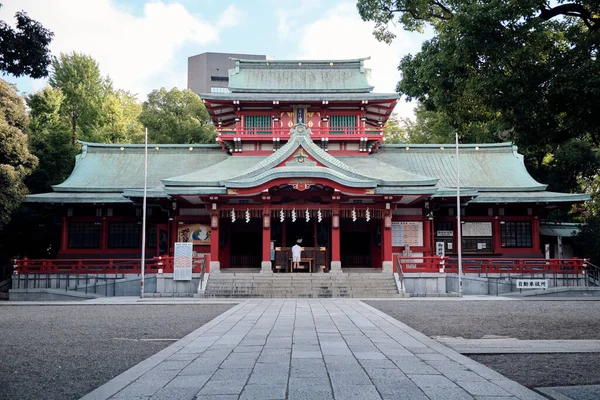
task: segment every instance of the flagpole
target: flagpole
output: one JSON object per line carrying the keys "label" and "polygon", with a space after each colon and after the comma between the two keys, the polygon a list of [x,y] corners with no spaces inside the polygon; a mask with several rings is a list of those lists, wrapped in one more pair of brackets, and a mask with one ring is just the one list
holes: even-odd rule
{"label": "flagpole", "polygon": [[142,242],[141,265],[141,288],[140,297],[144,298],[145,269],[145,260],[146,238],[146,215],[147,193],[147,186],[148,164],[148,131],[146,127],[145,132],[144,162],[144,183],[143,202],[142,219],[143,217],[142,226]]}
{"label": "flagpole", "polygon": [[456,186],[457,218],[457,235],[458,241],[457,245],[458,257],[458,285],[459,297],[462,297],[463,293],[462,282],[462,230],[461,219],[460,196],[460,180],[459,157],[459,148],[458,133],[455,134],[456,140]]}

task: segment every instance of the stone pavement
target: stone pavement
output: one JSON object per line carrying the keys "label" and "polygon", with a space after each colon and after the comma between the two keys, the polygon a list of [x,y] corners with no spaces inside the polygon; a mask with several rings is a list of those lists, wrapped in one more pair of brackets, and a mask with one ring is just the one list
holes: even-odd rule
{"label": "stone pavement", "polygon": [[472,339],[435,337],[435,339],[439,342],[462,354],[519,354],[542,353],[600,353],[600,340],[521,340],[512,338],[492,339]]}
{"label": "stone pavement", "polygon": [[313,400],[326,399],[361,400],[378,399],[545,399],[536,393],[435,341],[360,301],[349,299],[309,299],[305,300],[250,300],[241,303],[179,341],[134,367],[87,395],[82,399],[239,399],[302,399]]}

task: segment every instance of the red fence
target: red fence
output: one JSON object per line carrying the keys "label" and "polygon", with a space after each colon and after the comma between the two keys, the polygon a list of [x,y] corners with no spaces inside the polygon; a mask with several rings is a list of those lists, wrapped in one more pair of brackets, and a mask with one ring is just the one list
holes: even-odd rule
{"label": "red fence", "polygon": [[[489,273],[498,274],[504,273],[509,274],[540,274],[544,273],[557,274],[582,274],[586,268],[586,259],[538,259],[516,258],[466,258],[462,260],[462,271],[466,274],[485,274]],[[415,256],[409,257],[394,254],[394,273],[400,265],[403,273],[438,273],[442,271],[448,273],[458,273],[458,259],[438,256],[419,257]]]}
{"label": "red fence", "polygon": [[[16,271],[20,274],[38,274],[42,273],[47,274],[140,274],[141,270],[140,265],[142,260],[138,259],[28,259],[24,258],[15,261]],[[173,257],[157,257],[152,259],[147,259],[145,263],[145,273],[156,274],[161,268],[163,273],[173,273]],[[203,267],[209,264],[208,256],[193,257],[193,273],[200,273]]]}

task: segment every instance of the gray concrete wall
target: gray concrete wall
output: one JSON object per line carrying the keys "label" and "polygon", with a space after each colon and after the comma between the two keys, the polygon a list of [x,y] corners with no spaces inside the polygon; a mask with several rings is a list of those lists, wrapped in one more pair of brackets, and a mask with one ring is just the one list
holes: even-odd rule
{"label": "gray concrete wall", "polygon": [[[463,294],[468,295],[493,295],[520,291],[516,286],[516,279],[548,279],[550,288],[557,287],[585,287],[585,275],[559,275],[555,278],[553,276],[538,274],[524,276],[518,275],[509,276],[505,274],[490,274],[486,277],[481,277],[471,274],[465,274],[463,277]],[[455,274],[447,274],[446,279],[446,287],[449,292],[458,292],[458,276]],[[523,289],[524,292],[532,289]]]}
{"label": "gray concrete wall", "polygon": [[433,273],[405,273],[403,281],[406,293],[423,295],[430,294],[440,294],[447,293],[446,284],[446,278],[445,274]]}
{"label": "gray concrete wall", "polygon": [[91,299],[99,297],[92,294],[85,295],[87,294],[72,291],[68,291],[57,289],[9,289],[9,301],[73,301]]}

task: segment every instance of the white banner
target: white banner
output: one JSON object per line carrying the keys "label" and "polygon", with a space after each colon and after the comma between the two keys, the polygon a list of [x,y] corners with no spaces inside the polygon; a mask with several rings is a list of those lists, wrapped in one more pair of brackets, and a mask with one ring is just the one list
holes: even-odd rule
{"label": "white banner", "polygon": [[193,249],[193,243],[176,242],[174,248],[174,280],[191,281],[192,277]]}

